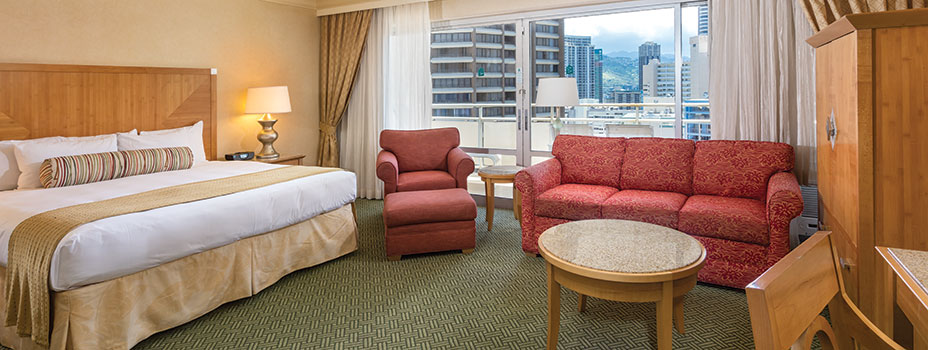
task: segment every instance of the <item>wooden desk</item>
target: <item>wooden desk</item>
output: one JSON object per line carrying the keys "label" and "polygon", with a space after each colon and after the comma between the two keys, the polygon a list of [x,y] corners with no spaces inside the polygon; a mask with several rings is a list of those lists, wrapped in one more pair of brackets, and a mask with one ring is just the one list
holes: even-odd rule
{"label": "wooden desk", "polygon": [[886,263],[881,265],[888,270],[885,274],[888,279],[882,282],[884,287],[889,293],[885,298],[883,307],[894,309],[891,329],[883,329],[886,333],[890,335],[900,344],[907,348],[920,349],[928,349],[928,304],[928,292],[924,287],[928,279],[928,251],[921,251],[895,248],[875,247]]}

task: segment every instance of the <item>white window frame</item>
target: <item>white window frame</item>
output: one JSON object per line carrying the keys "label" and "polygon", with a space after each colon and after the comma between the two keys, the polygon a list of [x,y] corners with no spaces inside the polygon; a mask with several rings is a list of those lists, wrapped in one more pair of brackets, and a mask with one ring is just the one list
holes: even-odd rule
{"label": "white window frame", "polygon": [[[530,36],[526,33],[532,21],[563,19],[567,18],[672,8],[674,12],[674,61],[675,76],[674,99],[674,132],[676,138],[683,138],[683,102],[682,85],[683,57],[682,8],[698,4],[709,6],[708,0],[635,0],[607,4],[589,5],[556,9],[531,11],[513,14],[493,15],[459,19],[436,21],[432,21],[432,31],[447,30],[466,27],[474,27],[507,23],[515,23],[517,33],[522,33],[516,37],[517,50],[516,67],[526,73],[531,71],[530,52]],[[531,140],[531,123],[528,123],[528,130],[524,131],[517,127],[517,150],[486,148],[464,148],[466,152],[513,155],[517,156],[517,164],[525,166],[530,165],[532,157],[552,157],[551,151],[537,151],[532,149]],[[517,82],[517,123],[523,125],[523,118],[531,115],[530,100],[527,96],[532,96],[533,84],[527,84],[528,79],[524,79],[521,87]]]}

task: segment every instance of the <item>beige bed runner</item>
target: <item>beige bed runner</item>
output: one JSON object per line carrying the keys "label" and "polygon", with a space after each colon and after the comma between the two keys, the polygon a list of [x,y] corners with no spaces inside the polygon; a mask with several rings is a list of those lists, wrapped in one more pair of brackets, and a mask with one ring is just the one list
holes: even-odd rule
{"label": "beige bed runner", "polygon": [[315,175],[340,170],[335,168],[306,167],[292,166],[230,177],[169,187],[117,198],[56,209],[30,217],[18,225],[11,235],[9,246],[9,261],[7,271],[7,315],[4,326],[16,326],[19,336],[30,337],[38,344],[48,346],[50,327],[50,294],[48,283],[52,257],[61,239],[78,226],[102,219],[213,198]]}

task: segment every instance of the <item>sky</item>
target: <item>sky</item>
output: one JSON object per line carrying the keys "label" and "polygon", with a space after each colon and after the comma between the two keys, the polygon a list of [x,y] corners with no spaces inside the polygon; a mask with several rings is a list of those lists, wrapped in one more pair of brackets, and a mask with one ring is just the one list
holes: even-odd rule
{"label": "sky", "polygon": [[[565,35],[574,35],[591,36],[593,44],[598,48],[602,48],[604,53],[608,54],[619,51],[629,51],[637,53],[639,45],[647,41],[653,41],[661,44],[661,54],[673,54],[674,33],[673,8],[655,10],[628,12],[604,15],[569,18],[565,18]],[[698,7],[684,7],[682,11],[683,35],[684,44],[688,42],[688,38],[697,34],[698,26]],[[684,54],[689,55],[686,50]]]}

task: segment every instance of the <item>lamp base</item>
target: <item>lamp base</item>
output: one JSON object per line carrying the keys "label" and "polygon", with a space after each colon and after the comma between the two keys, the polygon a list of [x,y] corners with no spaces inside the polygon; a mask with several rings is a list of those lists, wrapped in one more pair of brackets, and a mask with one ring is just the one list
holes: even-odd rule
{"label": "lamp base", "polygon": [[280,157],[279,153],[274,149],[273,144],[278,138],[278,133],[272,128],[277,121],[278,120],[271,119],[269,114],[263,118],[258,120],[262,127],[262,131],[258,134],[257,138],[262,144],[261,150],[256,154],[256,158],[262,160],[274,160]]}

